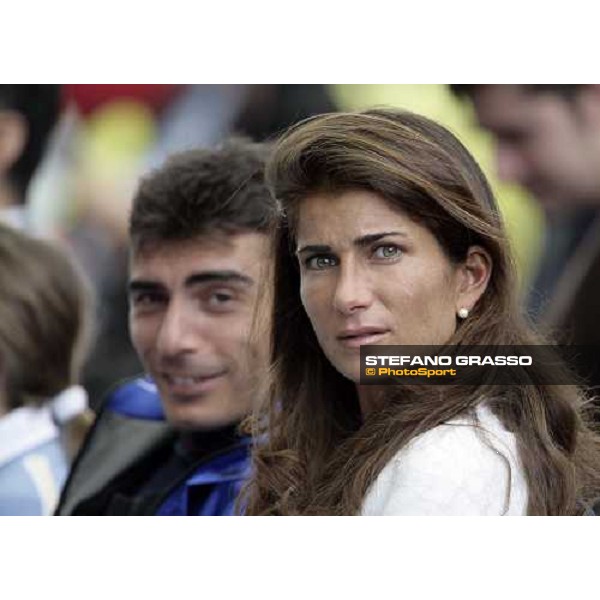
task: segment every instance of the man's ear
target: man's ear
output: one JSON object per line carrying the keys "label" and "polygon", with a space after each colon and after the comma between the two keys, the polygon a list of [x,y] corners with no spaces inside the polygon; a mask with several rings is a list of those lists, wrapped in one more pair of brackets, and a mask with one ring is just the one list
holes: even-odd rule
{"label": "man's ear", "polygon": [[0,110],[0,174],[6,173],[18,161],[24,150],[27,141],[28,133],[28,126],[25,118],[14,110]]}
{"label": "man's ear", "polygon": [[490,255],[485,248],[475,245],[468,249],[466,258],[459,267],[460,275],[457,293],[457,302],[456,311],[464,309],[471,311],[486,289],[490,278],[493,266],[492,260]]}

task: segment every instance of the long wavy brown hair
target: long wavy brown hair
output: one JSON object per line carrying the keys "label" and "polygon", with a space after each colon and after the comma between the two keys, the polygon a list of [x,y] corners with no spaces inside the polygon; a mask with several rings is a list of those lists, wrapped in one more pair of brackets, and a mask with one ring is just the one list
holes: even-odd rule
{"label": "long wavy brown hair", "polygon": [[252,422],[257,442],[253,457],[253,475],[242,496],[246,514],[359,514],[366,494],[385,464],[415,437],[455,417],[471,413],[483,398],[508,430],[514,434],[528,486],[528,515],[577,515],[594,500],[600,487],[600,438],[592,431],[584,394],[578,387],[541,385],[504,388],[501,393],[490,394],[490,390],[460,386],[388,386],[381,407],[362,419],[355,385],[332,366],[321,349],[300,298],[300,275],[294,252],[298,205],[311,193],[359,189],[374,192],[433,233],[451,261],[463,261],[471,244],[483,245],[494,263],[488,287],[467,319],[459,324],[449,344],[487,345],[544,344],[522,316],[508,240],[493,194],[476,161],[450,131],[427,118],[403,111],[378,109],[359,113],[340,113],[317,116],[292,127],[281,139],[267,168],[267,180],[282,209],[282,222],[274,236],[275,260],[272,295],[271,368],[263,403]]}

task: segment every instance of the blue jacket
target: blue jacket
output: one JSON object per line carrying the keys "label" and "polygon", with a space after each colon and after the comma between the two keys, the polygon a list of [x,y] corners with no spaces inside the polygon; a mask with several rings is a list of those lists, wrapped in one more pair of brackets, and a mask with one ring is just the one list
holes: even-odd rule
{"label": "blue jacket", "polygon": [[[235,513],[235,501],[243,484],[250,471],[250,439],[242,436],[230,446],[203,458],[178,480],[171,482],[150,498],[135,499],[135,488],[143,485],[156,470],[156,466],[173,454],[177,434],[166,422],[156,387],[148,377],[141,377],[121,385],[108,396],[69,477],[56,514],[143,514],[166,515],[231,515]],[[128,504],[120,499],[129,496]]]}

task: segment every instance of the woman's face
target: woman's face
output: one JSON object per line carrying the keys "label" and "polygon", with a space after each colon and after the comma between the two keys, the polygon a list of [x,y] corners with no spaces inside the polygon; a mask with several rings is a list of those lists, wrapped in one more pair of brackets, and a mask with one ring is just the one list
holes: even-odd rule
{"label": "woman's face", "polygon": [[359,349],[362,344],[435,345],[447,342],[455,330],[458,310],[463,307],[471,308],[474,303],[472,297],[464,295],[470,278],[465,267],[451,263],[430,230],[390,207],[377,193],[355,189],[335,195],[314,194],[301,201],[298,218],[297,255],[300,264],[302,301],[320,344],[332,364],[345,376],[359,382]]}

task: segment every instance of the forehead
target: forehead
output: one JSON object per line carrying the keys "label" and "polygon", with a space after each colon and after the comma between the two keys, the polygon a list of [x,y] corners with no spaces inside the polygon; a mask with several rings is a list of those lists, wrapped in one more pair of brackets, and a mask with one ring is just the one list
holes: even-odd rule
{"label": "forehead", "polygon": [[185,277],[193,272],[213,270],[230,270],[244,273],[257,271],[266,258],[267,236],[261,233],[245,232],[229,234],[218,234],[180,241],[163,241],[150,243],[130,254],[130,278],[143,276],[164,279],[175,277]]}
{"label": "forehead", "polygon": [[557,118],[563,118],[570,111],[568,103],[563,99],[555,94],[547,93],[532,93],[517,85],[482,85],[477,88],[473,97],[475,111],[480,124],[484,127],[493,131],[500,131],[513,128],[534,128],[538,126],[548,127]]}
{"label": "forehead", "polygon": [[408,232],[419,226],[398,208],[392,207],[386,200],[376,193],[365,190],[352,190],[336,194],[315,194],[307,196],[300,204],[298,212],[297,231],[298,242],[319,238],[322,241],[332,242],[344,239],[354,239],[356,236],[398,229]]}
{"label": "forehead", "polygon": [[532,101],[535,97],[531,94],[528,94],[523,90],[517,86],[511,85],[483,85],[477,88],[473,97],[475,107],[479,120],[484,126],[491,122],[500,121],[504,119],[509,120],[526,117],[532,109]]}

